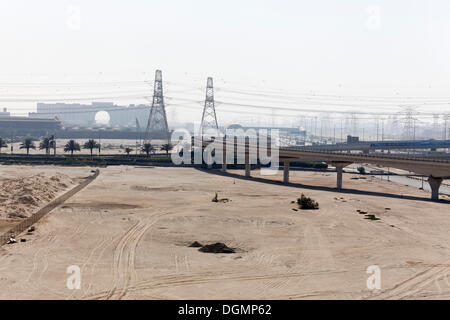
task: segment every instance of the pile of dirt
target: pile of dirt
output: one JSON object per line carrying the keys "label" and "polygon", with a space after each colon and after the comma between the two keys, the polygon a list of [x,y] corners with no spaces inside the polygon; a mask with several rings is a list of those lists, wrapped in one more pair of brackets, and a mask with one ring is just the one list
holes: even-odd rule
{"label": "pile of dirt", "polygon": [[206,245],[200,248],[199,251],[207,253],[224,253],[228,254],[235,253],[235,250],[231,248],[230,248],[223,243],[216,243],[214,244]]}
{"label": "pile of dirt", "polygon": [[200,243],[196,241],[193,242],[193,243],[189,245],[189,247],[198,248],[200,248],[204,246]]}
{"label": "pile of dirt", "polygon": [[0,187],[0,213],[0,217],[5,218],[27,218],[38,208],[54,199],[60,192],[66,190],[75,183],[69,176],[57,173],[51,176],[47,176],[41,173],[33,176],[15,179],[10,179],[4,180]]}

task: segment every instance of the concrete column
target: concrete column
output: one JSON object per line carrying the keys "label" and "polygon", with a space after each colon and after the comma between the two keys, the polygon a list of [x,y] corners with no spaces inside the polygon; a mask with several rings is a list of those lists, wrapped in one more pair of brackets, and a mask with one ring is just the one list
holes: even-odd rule
{"label": "concrete column", "polygon": [[222,166],[222,172],[226,172],[227,170],[227,162],[226,145],[226,140],[224,136],[223,149],[223,151],[222,155],[223,153]]}
{"label": "concrete column", "polygon": [[338,190],[342,190],[343,171],[343,168],[351,164],[352,163],[342,162],[331,162],[330,164],[335,167],[336,167],[337,175],[337,188]]}
{"label": "concrete column", "polygon": [[[208,169],[212,169],[213,165],[212,164],[208,164],[207,167]],[[210,155],[207,157],[212,157]],[[208,161],[210,160],[209,158]]]}
{"label": "concrete column", "polygon": [[342,189],[342,185],[343,171],[343,167],[342,165],[338,165],[336,166],[337,174],[337,189],[340,190]]}
{"label": "concrete column", "polygon": [[431,188],[431,199],[434,200],[439,200],[439,189],[441,184],[443,180],[442,178],[430,176],[428,179],[429,184]]}
{"label": "concrete column", "polygon": [[246,151],[245,160],[245,176],[247,177],[251,177],[251,166],[249,157],[249,153],[247,152]]}
{"label": "concrete column", "polygon": [[289,176],[290,162],[288,161],[284,161],[283,168],[283,180],[284,184],[288,184],[289,182]]}
{"label": "concrete column", "polygon": [[250,153],[249,146],[249,139],[247,136],[245,139],[245,176],[247,177],[251,177],[251,171],[250,156],[249,151]]}

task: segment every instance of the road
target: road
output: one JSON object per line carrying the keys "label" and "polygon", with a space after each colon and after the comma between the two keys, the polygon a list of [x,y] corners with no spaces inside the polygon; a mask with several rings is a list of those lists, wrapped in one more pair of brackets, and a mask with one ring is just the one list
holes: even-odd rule
{"label": "road", "polygon": [[[419,189],[423,187],[423,189],[427,191],[431,191],[430,187],[427,181],[427,177],[423,177],[423,185],[422,182],[422,177],[418,176],[411,176],[397,175],[395,174],[387,176],[388,175],[379,175],[374,174],[370,175],[382,180],[388,180],[403,185],[414,187]],[[439,192],[443,194],[450,195],[450,182],[447,178],[442,184],[439,190]],[[367,173],[373,170],[388,170],[385,168],[380,168],[368,165],[363,165]],[[359,164],[353,164],[345,168],[349,171],[357,172],[357,167],[362,166]]]}

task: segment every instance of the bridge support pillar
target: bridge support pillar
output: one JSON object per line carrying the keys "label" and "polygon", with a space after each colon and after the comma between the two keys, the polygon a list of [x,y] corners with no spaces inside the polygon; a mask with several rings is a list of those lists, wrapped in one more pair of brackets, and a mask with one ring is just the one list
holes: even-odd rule
{"label": "bridge support pillar", "polygon": [[343,166],[338,166],[336,167],[337,173],[337,188],[338,190],[342,190],[342,186],[343,172]]}
{"label": "bridge support pillar", "polygon": [[225,158],[222,164],[222,168],[221,171],[223,172],[227,172],[227,163]]}
{"label": "bridge support pillar", "polygon": [[223,154],[222,164],[222,168],[221,170],[222,172],[226,172],[227,170],[227,163],[226,146],[225,138],[224,136],[223,150],[222,154]]}
{"label": "bridge support pillar", "polygon": [[249,137],[245,137],[245,177],[251,177],[251,169],[250,154],[250,150]]}
{"label": "bridge support pillar", "polygon": [[336,168],[337,176],[337,188],[338,190],[342,190],[343,171],[343,168],[351,164],[350,162],[331,162],[330,164]]}
{"label": "bridge support pillar", "polygon": [[209,158],[206,158],[205,156],[205,160],[207,168],[208,169],[212,169],[213,167],[213,165],[208,163],[211,159],[210,160],[211,155],[206,156]]}
{"label": "bridge support pillar", "polygon": [[245,158],[245,177],[251,177],[251,166],[250,162],[249,155],[250,154],[246,153]]}
{"label": "bridge support pillar", "polygon": [[288,161],[284,161],[283,166],[283,180],[284,184],[288,184],[289,182],[289,178],[290,162]]}
{"label": "bridge support pillar", "polygon": [[439,200],[439,189],[441,184],[443,180],[442,178],[430,176],[428,179],[429,184],[431,189],[431,199],[434,200]]}

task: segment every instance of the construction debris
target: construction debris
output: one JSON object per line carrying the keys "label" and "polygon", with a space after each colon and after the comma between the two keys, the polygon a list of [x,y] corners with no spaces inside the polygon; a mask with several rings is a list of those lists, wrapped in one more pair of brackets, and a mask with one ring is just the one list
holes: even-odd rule
{"label": "construction debris", "polygon": [[7,243],[8,244],[13,244],[17,243],[16,239],[12,237],[11,236]]}
{"label": "construction debris", "polygon": [[214,198],[213,197],[212,202],[219,203],[226,203],[230,201],[232,201],[227,198],[219,199],[218,196],[218,192],[216,192]]}

